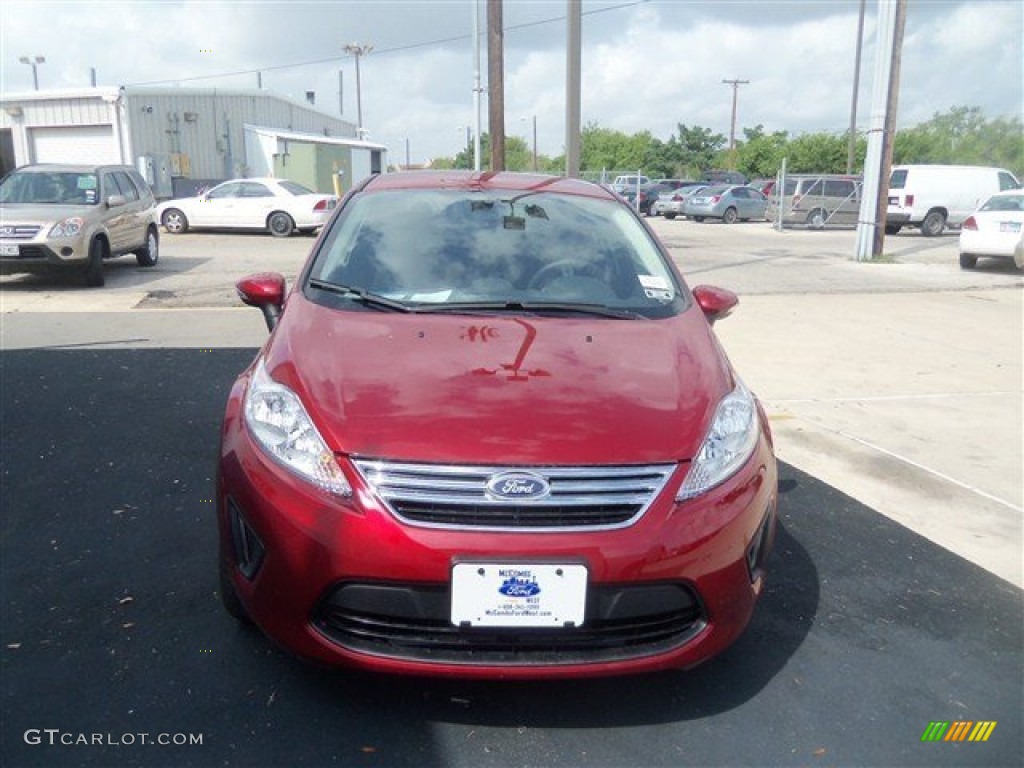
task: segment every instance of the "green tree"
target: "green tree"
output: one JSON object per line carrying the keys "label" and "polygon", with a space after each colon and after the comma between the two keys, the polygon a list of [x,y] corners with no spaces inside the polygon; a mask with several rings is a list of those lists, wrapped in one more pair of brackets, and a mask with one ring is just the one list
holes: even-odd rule
{"label": "green tree", "polygon": [[844,173],[846,168],[848,144],[844,135],[820,133],[804,134],[788,142],[786,149],[787,171],[794,173]]}
{"label": "green tree", "polygon": [[646,131],[631,136],[619,131],[599,127],[596,123],[591,122],[584,127],[581,135],[580,164],[581,171],[621,170],[642,169],[647,158],[647,150],[653,139],[650,133]]}
{"label": "green tree", "polygon": [[761,124],[752,129],[743,128],[744,140],[738,142],[737,153],[737,170],[750,178],[773,178],[777,173],[785,156],[789,140],[787,131],[777,131],[770,134],[765,133]]}
{"label": "green tree", "polygon": [[893,163],[937,163],[991,165],[1008,168],[1019,175],[1024,171],[1024,136],[1020,117],[986,119],[978,107],[957,106],[944,113],[937,113],[928,121],[897,132],[894,142]]}
{"label": "green tree", "polygon": [[697,126],[688,127],[680,122],[677,126],[677,135],[669,139],[669,146],[675,140],[675,146],[670,149],[676,164],[676,175],[680,177],[698,178],[702,172],[716,166],[720,151],[726,146],[727,139],[722,135],[714,133],[708,128]]}

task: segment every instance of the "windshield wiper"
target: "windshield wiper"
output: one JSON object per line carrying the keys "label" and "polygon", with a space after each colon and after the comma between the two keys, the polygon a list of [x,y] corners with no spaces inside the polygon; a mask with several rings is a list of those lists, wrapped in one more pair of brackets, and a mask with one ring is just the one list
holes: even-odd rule
{"label": "windshield wiper", "polygon": [[432,306],[418,307],[415,311],[427,313],[449,312],[453,313],[492,312],[522,312],[534,314],[545,312],[588,315],[620,319],[648,319],[644,316],[630,310],[617,309],[598,304],[554,302],[488,301],[490,302],[451,302]]}
{"label": "windshield wiper", "polygon": [[403,303],[362,289],[322,280],[317,278],[310,278],[309,285],[317,289],[333,293],[353,299],[369,307],[406,313],[414,312],[415,309]]}

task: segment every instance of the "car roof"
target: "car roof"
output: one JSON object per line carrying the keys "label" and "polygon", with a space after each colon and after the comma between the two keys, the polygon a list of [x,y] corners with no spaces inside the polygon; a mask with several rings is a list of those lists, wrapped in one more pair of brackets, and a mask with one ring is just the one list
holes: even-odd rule
{"label": "car roof", "polygon": [[88,164],[73,164],[42,163],[22,166],[14,170],[18,172],[28,172],[32,173],[43,172],[94,172],[107,169],[122,170],[136,170],[130,166],[117,164],[100,164],[96,165]]}
{"label": "car roof", "polygon": [[525,173],[505,172],[483,172],[452,170],[439,171],[405,171],[374,176],[363,190],[375,192],[397,190],[424,190],[437,189],[475,191],[544,192],[613,200],[617,199],[605,187],[577,179]]}

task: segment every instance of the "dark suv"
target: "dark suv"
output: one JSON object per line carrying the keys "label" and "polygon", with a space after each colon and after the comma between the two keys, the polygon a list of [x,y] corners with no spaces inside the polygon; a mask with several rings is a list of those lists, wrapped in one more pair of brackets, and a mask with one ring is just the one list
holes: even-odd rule
{"label": "dark suv", "polygon": [[0,183],[0,274],[39,273],[70,270],[79,272],[88,286],[104,285],[103,263],[105,259],[130,253],[135,255],[140,266],[153,267],[158,261],[158,239],[155,198],[147,183],[132,167],[117,165],[59,165],[42,164],[24,166],[9,173]]}

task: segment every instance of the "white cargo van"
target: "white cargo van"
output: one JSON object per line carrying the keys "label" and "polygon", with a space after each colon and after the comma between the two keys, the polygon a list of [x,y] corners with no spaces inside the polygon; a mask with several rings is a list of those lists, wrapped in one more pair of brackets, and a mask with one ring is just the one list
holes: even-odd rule
{"label": "white cargo van", "polygon": [[889,182],[886,233],[895,234],[904,226],[919,227],[923,236],[939,236],[947,226],[957,227],[991,195],[1002,190],[1019,188],[1020,184],[1014,175],[1005,169],[975,166],[951,165],[901,165],[893,167]]}

